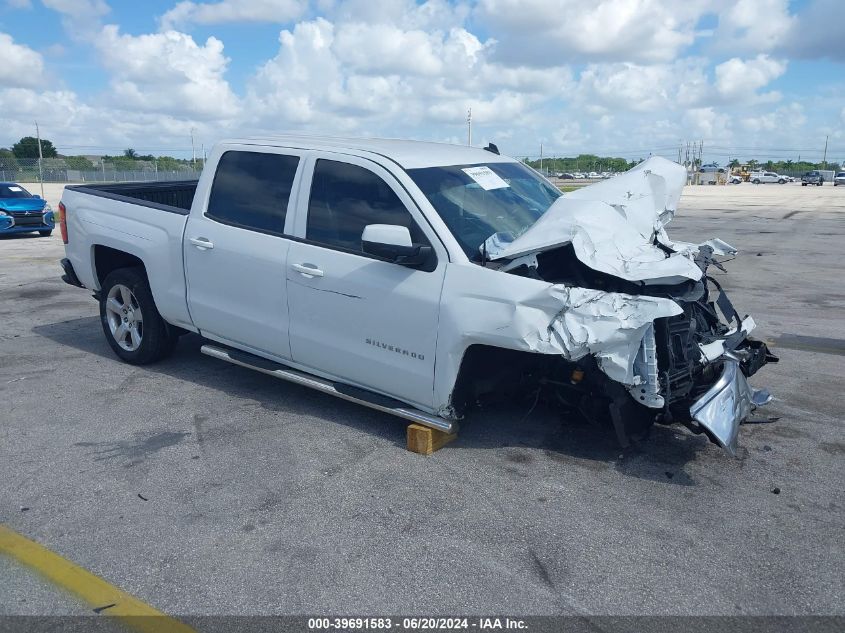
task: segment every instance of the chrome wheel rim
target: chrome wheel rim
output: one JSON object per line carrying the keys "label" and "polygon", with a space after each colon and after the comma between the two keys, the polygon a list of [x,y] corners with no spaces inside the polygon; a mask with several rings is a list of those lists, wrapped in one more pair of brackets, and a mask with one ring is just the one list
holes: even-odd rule
{"label": "chrome wheel rim", "polygon": [[143,336],[143,319],[140,307],[136,298],[129,288],[121,284],[116,284],[109,291],[106,301],[106,316],[110,331],[114,339],[121,348],[130,352],[135,351],[140,347]]}

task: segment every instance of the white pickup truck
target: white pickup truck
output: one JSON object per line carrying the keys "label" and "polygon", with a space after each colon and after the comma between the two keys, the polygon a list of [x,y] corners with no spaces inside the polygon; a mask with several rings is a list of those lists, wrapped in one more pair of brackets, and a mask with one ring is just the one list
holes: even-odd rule
{"label": "white pickup truck", "polygon": [[755,172],[751,172],[749,180],[754,184],[760,184],[771,183],[784,184],[788,181],[787,177],[780,175],[775,172],[767,171],[759,171]]}
{"label": "white pickup truck", "polygon": [[716,239],[701,245],[670,241],[664,227],[675,211],[687,174],[682,166],[654,157],[621,176],[565,195],[524,164],[504,156],[492,145],[484,149],[423,142],[287,136],[222,142],[214,148],[199,181],[67,186],[60,207],[60,226],[66,250],[64,281],[95,291],[106,338],[116,354],[128,363],[150,363],[170,354],[180,334],[193,331],[206,339],[205,354],[367,405],[443,431],[452,431],[469,408],[519,396],[548,400],[568,412],[610,422],[623,446],[654,423],[681,423],[734,453],[740,422],[771,397],[745,380],[773,357],[762,342],[748,338],[754,320],[740,317],[707,270],[718,255],[734,255],[736,250]]}

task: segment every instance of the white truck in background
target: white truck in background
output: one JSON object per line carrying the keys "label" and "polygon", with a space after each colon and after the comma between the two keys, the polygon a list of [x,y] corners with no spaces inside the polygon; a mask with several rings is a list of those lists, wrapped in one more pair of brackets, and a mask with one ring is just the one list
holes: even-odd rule
{"label": "white truck in background", "polygon": [[540,393],[567,411],[611,422],[623,446],[653,423],[681,423],[734,453],[741,422],[770,396],[745,380],[773,357],[762,342],[748,338],[754,320],[741,317],[707,271],[717,256],[736,252],[718,239],[699,245],[671,241],[664,228],[674,214],[687,174],[682,166],[654,157],[625,174],[565,195],[525,165],[496,150],[397,140],[360,140],[288,136],[226,141],[216,145],[198,182],[68,186],[60,204],[60,226],[66,247],[65,281],[95,291],[106,338],[117,356],[135,365],[153,362],[171,353],[180,335],[192,331],[205,338],[204,353],[449,432],[470,408],[527,393]]}
{"label": "white truck in background", "polygon": [[759,171],[755,172],[751,172],[749,179],[753,184],[764,184],[771,183],[784,184],[790,180],[787,177],[780,175],[775,172],[767,171]]}

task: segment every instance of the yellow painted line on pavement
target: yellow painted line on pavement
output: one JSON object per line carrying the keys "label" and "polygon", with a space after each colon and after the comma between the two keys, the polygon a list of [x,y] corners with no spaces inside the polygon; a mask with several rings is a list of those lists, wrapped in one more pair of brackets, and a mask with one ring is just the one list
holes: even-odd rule
{"label": "yellow painted line on pavement", "polygon": [[126,625],[143,633],[197,633],[194,629],[150,606],[88,571],[37,543],[0,524],[0,553],[4,553],[35,570],[60,587],[76,595],[91,605],[97,613],[105,616],[118,618]]}

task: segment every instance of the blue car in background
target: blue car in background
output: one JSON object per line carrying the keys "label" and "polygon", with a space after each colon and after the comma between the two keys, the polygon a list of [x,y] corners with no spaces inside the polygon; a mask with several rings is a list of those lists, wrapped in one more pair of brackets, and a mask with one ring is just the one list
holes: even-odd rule
{"label": "blue car in background", "polygon": [[13,233],[36,232],[45,237],[50,236],[55,226],[53,211],[48,203],[39,196],[31,194],[25,189],[16,183],[0,182],[0,236]]}

